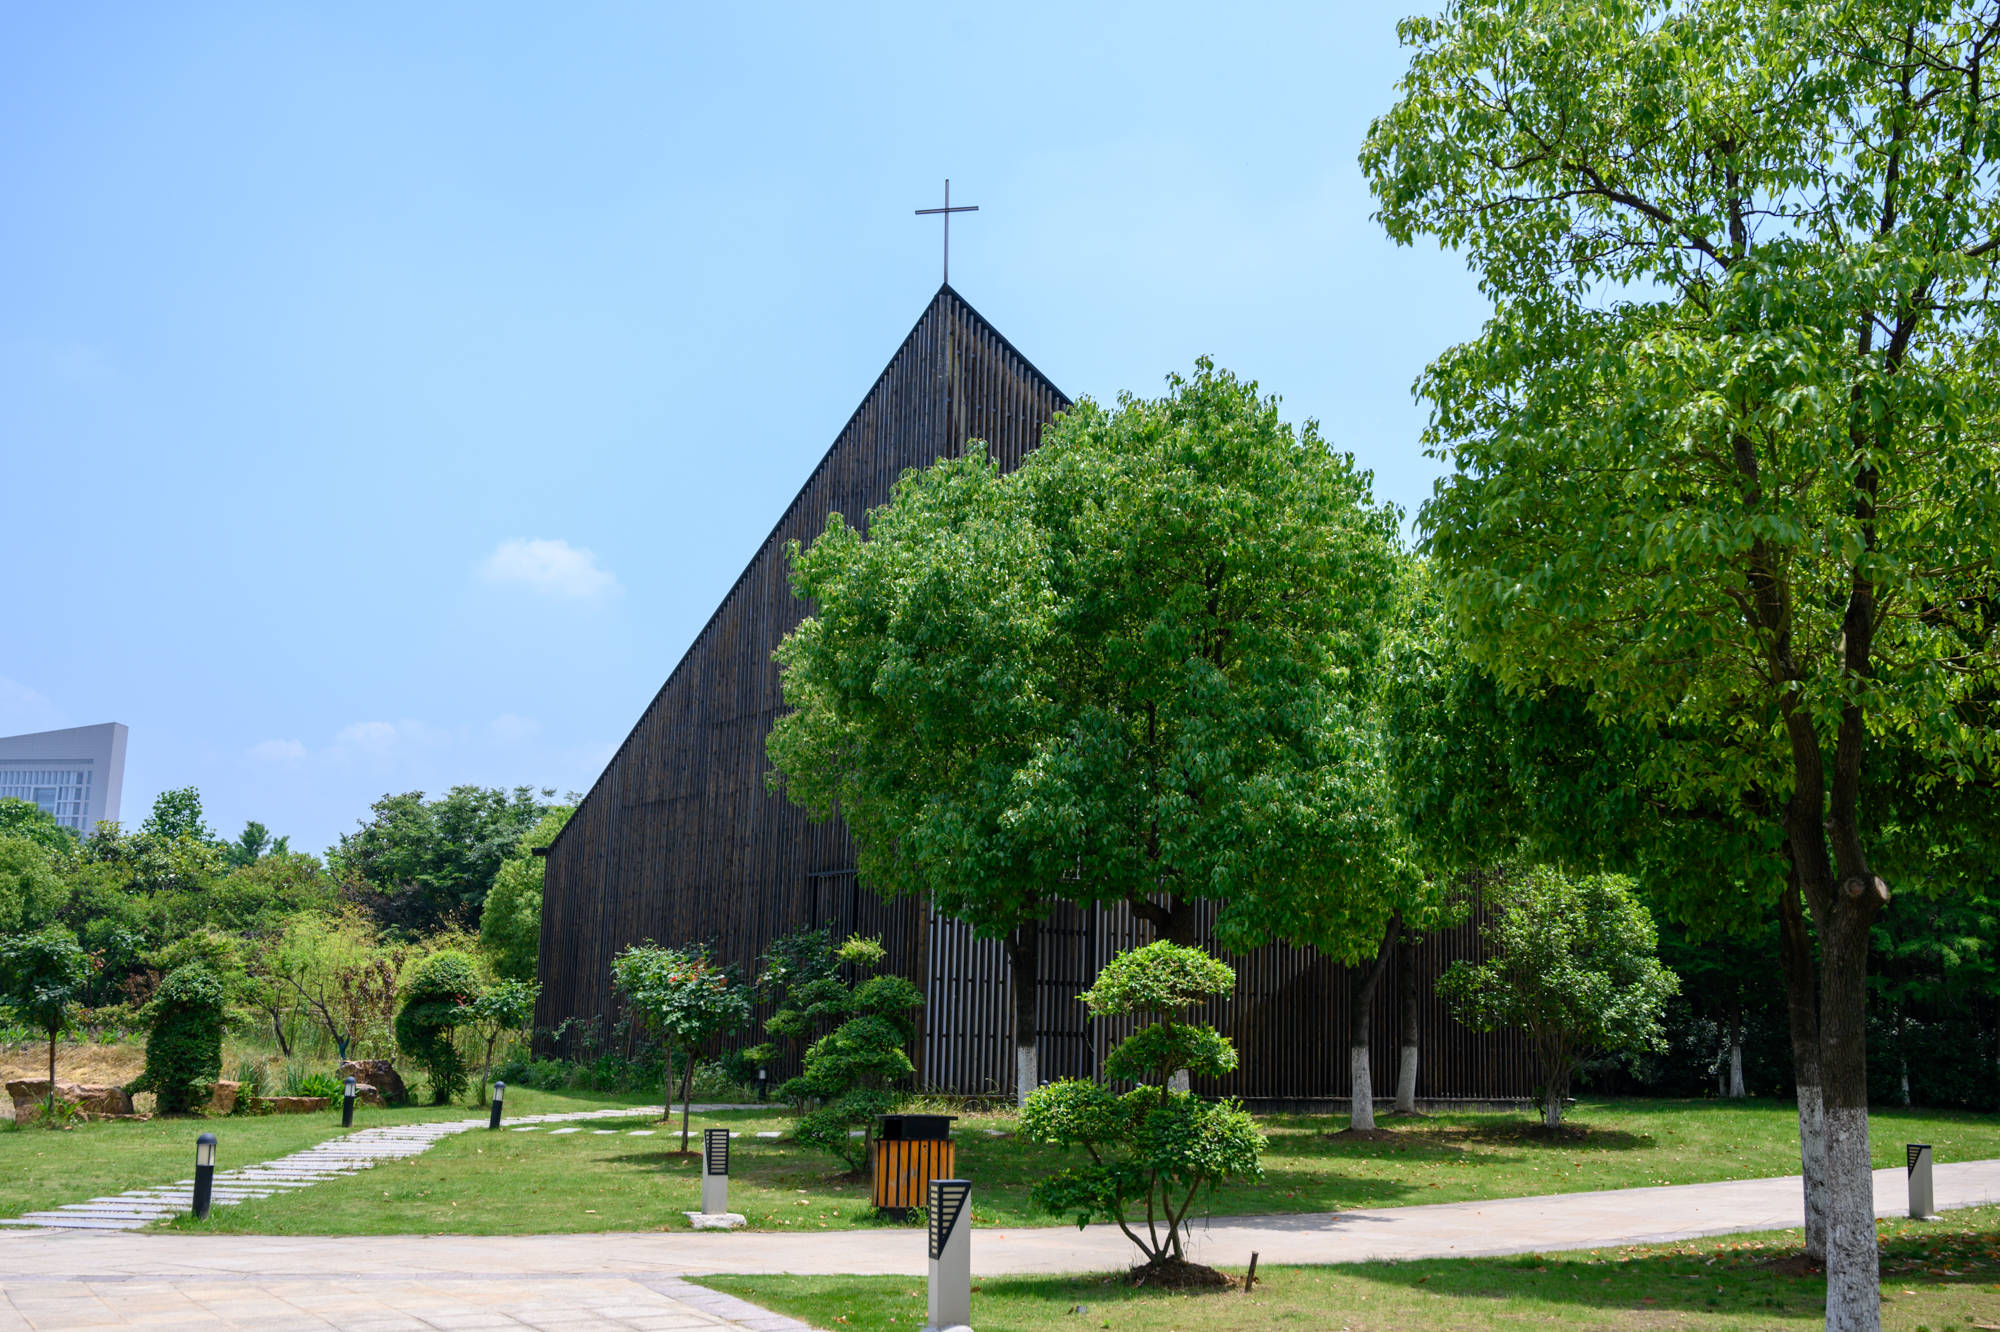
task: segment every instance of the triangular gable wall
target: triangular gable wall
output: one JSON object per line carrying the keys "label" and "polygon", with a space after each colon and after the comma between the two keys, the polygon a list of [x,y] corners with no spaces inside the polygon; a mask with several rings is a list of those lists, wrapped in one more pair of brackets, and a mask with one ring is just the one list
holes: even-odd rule
{"label": "triangular gable wall", "polygon": [[877,902],[853,884],[851,844],[840,822],[813,826],[796,806],[765,790],[765,739],[782,706],[778,670],[770,654],[807,609],[790,592],[784,549],[789,540],[810,541],[834,511],[859,524],[904,471],[962,451],[968,439],[984,439],[1004,468],[1013,469],[1039,442],[1042,426],[1069,401],[951,288],[937,295],[605,769],[546,858],[538,1027],[575,1017],[588,1021],[614,1011],[607,970],[614,952],[631,942],[709,940],[748,973],[770,939],[805,924],[834,920],[884,934],[892,968],[914,975],[923,948],[916,913]]}

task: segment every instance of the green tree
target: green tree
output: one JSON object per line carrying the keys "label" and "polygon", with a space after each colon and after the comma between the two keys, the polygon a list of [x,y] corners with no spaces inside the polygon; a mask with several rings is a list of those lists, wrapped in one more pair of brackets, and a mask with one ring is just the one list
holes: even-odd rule
{"label": "green tree", "polygon": [[804,927],[771,942],[764,955],[756,984],[758,995],[773,1006],[764,1024],[765,1041],[744,1051],[746,1059],[769,1070],[787,1056],[802,1056],[804,1049],[846,1013],[851,988],[839,978],[841,947],[836,945],[829,926]]}
{"label": "green tree", "polygon": [[1661,1007],[1678,989],[1677,979],[1657,959],[1657,931],[1629,879],[1609,874],[1572,878],[1544,865],[1508,870],[1494,893],[1499,912],[1484,934],[1487,960],[1452,962],[1437,985],[1460,1021],[1480,1032],[1516,1027],[1527,1032],[1534,1055],[1545,1126],[1558,1127],[1576,1068],[1593,1055],[1659,1048]]}
{"label": "green tree", "polygon": [[867,978],[851,984],[836,975],[816,976],[795,992],[807,1030],[830,1021],[839,1024],[807,1045],[801,1073],[778,1089],[784,1099],[814,1107],[800,1118],[794,1139],[835,1155],[855,1174],[866,1170],[876,1118],[893,1110],[908,1097],[916,1069],[908,1053],[918,1031],[912,1017],[924,1002],[921,991],[908,979],[894,975],[868,975],[881,967],[886,957],[879,940],[856,937],[843,941],[836,953],[838,963]]}
{"label": "green tree", "polygon": [[[1430,548],[1449,571],[1447,599],[1469,645],[1505,685],[1586,684],[1604,714],[1684,727],[1672,781],[1681,797],[1769,827],[1787,866],[1748,885],[1786,921],[1788,991],[1811,1028],[1824,1121],[1830,1330],[1874,1327],[1880,1307],[1867,1134],[1865,1023],[1868,938],[1889,891],[1870,858],[1871,748],[1892,736],[1911,750],[1920,783],[1949,786],[1989,775],[1995,766],[1993,573],[2000,542],[2000,456],[1992,447],[1997,359],[1987,291],[2000,250],[2000,186],[1989,169],[1994,80],[1984,63],[2000,13],[1990,2],[1949,8],[1891,0],[1750,0],[1581,6],[1557,0],[1458,1],[1401,29],[1412,54],[1396,106],[1373,126],[1363,157],[1386,229],[1401,242],[1425,235],[1464,251],[1496,308],[1482,336],[1442,356],[1421,381],[1434,413],[1428,441],[1455,469],[1425,512]],[[1819,960],[1802,944],[1808,915]]]}
{"label": "green tree", "polygon": [[139,834],[165,842],[186,838],[213,845],[217,840],[214,831],[205,823],[201,799],[197,789],[190,786],[163,792],[157,797],[147,818],[142,823]]}
{"label": "green tree", "polygon": [[627,946],[612,961],[612,978],[634,1013],[663,1041],[667,1054],[666,1119],[671,1115],[675,1050],[684,1053],[680,1097],[683,1110],[681,1152],[689,1150],[689,1096],[699,1047],[716,1037],[739,1030],[748,1023],[751,1007],[749,988],[740,983],[733,969],[717,961],[704,945],[679,950],[660,947],[649,942]]}
{"label": "green tree", "polygon": [[206,922],[213,927],[239,931],[253,930],[301,913],[328,914],[339,906],[339,888],[314,855],[274,850],[248,863],[236,867],[214,881],[205,893]]}
{"label": "green tree", "polygon": [[432,801],[419,792],[385,795],[371,806],[371,818],[343,837],[328,857],[337,875],[350,882],[377,922],[425,934],[452,923],[477,928],[484,900],[504,862],[516,855],[524,835],[551,810],[530,786],[507,789],[461,785]]}
{"label": "green tree", "polygon": [[0,833],[0,936],[30,931],[54,922],[69,900],[69,890],[58,868],[56,856],[42,841],[17,834]]}
{"label": "green tree", "polygon": [[17,1020],[47,1032],[49,1081],[48,1112],[53,1114],[57,1039],[72,1022],[93,967],[93,960],[78,944],[68,928],[53,924],[31,933],[0,937],[0,1004],[11,1010]]}
{"label": "green tree", "polygon": [[1395,572],[1395,513],[1370,501],[1368,476],[1324,444],[1312,423],[1293,431],[1270,399],[1204,360],[1161,399],[1078,404],[1047,427],[1041,446],[1010,476],[979,450],[905,477],[862,535],[836,516],[809,549],[792,548],[794,589],[817,609],[779,649],[789,712],[771,732],[772,781],[819,817],[839,811],[855,834],[861,877],[885,895],[926,895],[940,911],[1006,942],[1016,1009],[1018,1092],[1034,1086],[1035,925],[1055,898],[1127,904],[1165,938],[1192,939],[1198,899],[1218,901],[1218,936],[1237,946],[1283,937],[1345,957],[1379,938],[1389,911],[1390,831],[1365,693]]}
{"label": "green tree", "polygon": [[267,827],[258,821],[252,820],[247,822],[243,830],[235,840],[225,845],[223,854],[228,864],[237,869],[252,865],[273,848],[273,840]]}
{"label": "green tree", "polygon": [[445,1105],[462,1094],[467,1084],[465,1062],[456,1042],[457,1030],[483,990],[474,959],[464,952],[448,949],[431,954],[418,963],[405,990],[394,1024],[398,1046],[427,1073],[432,1105]]}
{"label": "green tree", "polygon": [[150,1090],[155,1093],[158,1112],[165,1115],[187,1114],[203,1105],[220,1075],[223,1029],[229,995],[224,981],[207,965],[196,960],[169,971],[147,1006],[146,1015],[150,1025],[143,1075],[127,1088],[132,1091]]}
{"label": "green tree", "polygon": [[483,1058],[478,1096],[480,1103],[485,1101],[492,1068],[494,1047],[501,1038],[525,1028],[531,1023],[540,987],[536,982],[502,979],[487,986],[472,1003],[466,1006],[461,1017],[462,1024],[472,1029],[483,1044]]}
{"label": "green tree", "polygon": [[355,908],[331,912],[303,912],[252,932],[247,938],[247,969],[253,985],[252,996],[281,1033],[286,1013],[299,1009],[324,1030],[343,1062],[367,1048],[386,1048],[398,1019],[401,971],[408,951],[382,941],[369,921]]}
{"label": "green tree", "polygon": [[[1063,1079],[1036,1090],[1021,1115],[1023,1138],[1064,1148],[1082,1147],[1091,1163],[1067,1168],[1034,1184],[1030,1197],[1045,1210],[1075,1217],[1080,1228],[1096,1218],[1111,1220],[1138,1246],[1146,1261],[1136,1274],[1143,1280],[1187,1267],[1182,1242],[1189,1212],[1199,1194],[1232,1179],[1260,1179],[1264,1139],[1238,1101],[1209,1102],[1171,1085],[1174,1073],[1186,1068],[1203,1077],[1222,1077],[1238,1066],[1234,1045],[1211,1026],[1187,1019],[1189,1011],[1234,987],[1233,970],[1199,950],[1161,941],[1113,957],[1082,997],[1094,1017],[1153,1017],[1116,1046],[1105,1061],[1105,1079],[1136,1084],[1122,1095],[1099,1081]],[[1197,1269],[1220,1284],[1221,1278],[1208,1269]]]}
{"label": "green tree", "polygon": [[545,859],[532,853],[553,843],[573,812],[573,806],[563,806],[550,810],[521,837],[516,854],[502,863],[484,902],[479,928],[482,951],[486,953],[497,976],[529,982],[536,977],[540,939]]}
{"label": "green tree", "polygon": [[63,826],[50,814],[31,802],[12,798],[0,798],[0,836],[24,837],[37,843],[52,854],[65,855],[73,852],[79,843],[75,832]]}

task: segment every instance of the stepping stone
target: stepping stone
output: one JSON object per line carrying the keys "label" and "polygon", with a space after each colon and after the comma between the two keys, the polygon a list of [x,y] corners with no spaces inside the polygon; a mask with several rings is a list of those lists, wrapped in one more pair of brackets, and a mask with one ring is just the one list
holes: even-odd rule
{"label": "stepping stone", "polygon": [[605,1129],[596,1129],[591,1131],[595,1135],[612,1135],[617,1133],[617,1130]]}
{"label": "stepping stone", "polygon": [[579,1132],[582,1130],[574,1127],[569,1127],[552,1130],[551,1136],[554,1136]]}
{"label": "stepping stone", "polygon": [[988,1136],[995,1137],[1004,1137],[1009,1135],[1003,1131],[994,1129],[986,1129],[982,1131]]}
{"label": "stepping stone", "polygon": [[634,1130],[629,1132],[628,1136],[654,1136],[656,1131],[652,1130]]}
{"label": "stepping stone", "polygon": [[776,1139],[782,1136],[781,1132],[777,1131],[759,1131],[754,1135],[759,1138],[772,1139]]}
{"label": "stepping stone", "polygon": [[510,1130],[517,1133],[526,1133],[539,1131],[539,1125],[529,1125],[514,1127]]}

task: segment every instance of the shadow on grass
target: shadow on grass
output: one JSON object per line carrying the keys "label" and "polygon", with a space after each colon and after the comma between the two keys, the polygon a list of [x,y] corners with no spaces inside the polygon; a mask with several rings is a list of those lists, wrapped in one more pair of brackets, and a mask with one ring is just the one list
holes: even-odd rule
{"label": "shadow on grass", "polygon": [[[1609,1258],[1578,1252],[1486,1259],[1430,1260],[1352,1265],[1342,1270],[1373,1284],[1454,1297],[1528,1299],[1598,1308],[1792,1316],[1817,1320],[1825,1310],[1825,1274],[1797,1263],[1797,1239],[1765,1236],[1752,1240],[1724,1237],[1638,1252],[1614,1250]],[[1888,1223],[1882,1238],[1882,1280],[1885,1296],[1893,1300],[1908,1285],[1991,1288],[2000,1277],[2000,1235],[1989,1213],[1981,1224],[1926,1230],[1909,1223]]]}

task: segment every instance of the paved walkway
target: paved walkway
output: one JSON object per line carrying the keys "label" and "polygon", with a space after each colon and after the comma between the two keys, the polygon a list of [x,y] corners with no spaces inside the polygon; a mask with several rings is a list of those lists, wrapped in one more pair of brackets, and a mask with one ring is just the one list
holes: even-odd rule
{"label": "paved walkway", "polygon": [[[0,1234],[0,1332],[42,1332],[55,1328],[199,1326],[337,1328],[350,1332],[509,1327],[669,1330],[722,1327],[794,1332],[802,1326],[695,1288],[679,1278],[712,1271],[922,1275],[926,1267],[922,1230],[814,1234],[677,1232],[500,1237],[437,1236],[297,1237],[23,1231]],[[1495,1255],[1676,1240],[1800,1224],[1800,1181],[1794,1177],[1345,1212],[1217,1219],[1194,1226],[1194,1257],[1226,1266],[1240,1266],[1254,1249],[1264,1263],[1330,1263],[1370,1259]],[[972,1264],[979,1275],[1107,1270],[1129,1265],[1134,1251],[1115,1227],[977,1229]],[[2000,1160],[1938,1165],[1935,1194],[1942,1209],[2000,1203]],[[1875,1175],[1878,1214],[1906,1213],[1905,1172],[1892,1168]]]}
{"label": "paved walkway", "polygon": [[[474,1119],[395,1124],[358,1130],[332,1137],[295,1154],[215,1174],[211,1205],[226,1206],[301,1188],[366,1169],[381,1161],[419,1155],[444,1137],[488,1126],[488,1117]],[[192,1211],[192,1178],[167,1185],[123,1192],[0,1220],[0,1227],[113,1231],[139,1230],[152,1222]],[[666,1115],[659,1107],[638,1106],[515,1117],[505,1123],[526,1132],[547,1123]],[[746,1107],[695,1103],[692,1112]],[[635,1130],[635,1135],[650,1136],[653,1130]],[[561,1128],[554,1133],[577,1132],[576,1128]]]}

